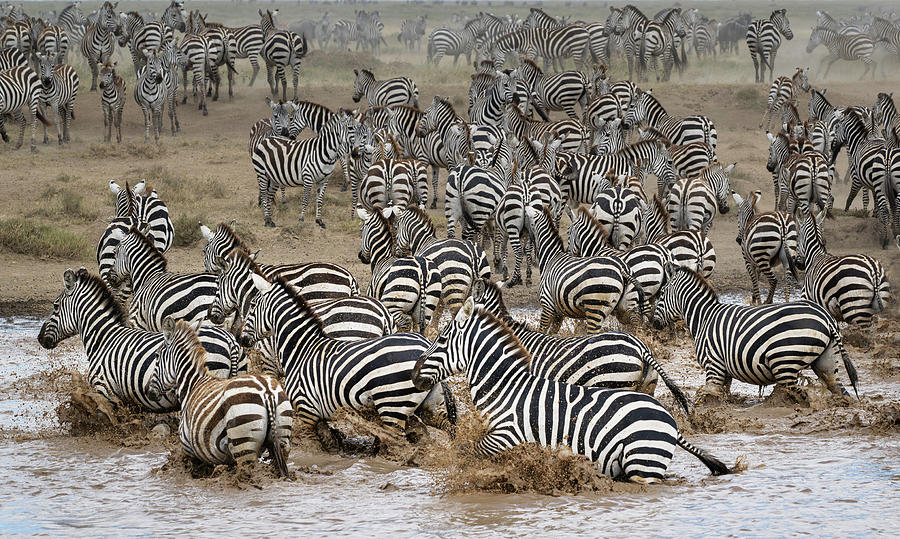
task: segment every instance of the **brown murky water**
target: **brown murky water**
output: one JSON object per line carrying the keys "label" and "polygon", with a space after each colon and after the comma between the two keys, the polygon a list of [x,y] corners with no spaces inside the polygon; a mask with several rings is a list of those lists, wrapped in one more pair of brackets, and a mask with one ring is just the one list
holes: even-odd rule
{"label": "brown murky water", "polygon": [[[677,453],[665,484],[651,487],[620,485],[575,495],[503,494],[478,491],[444,493],[439,486],[442,471],[399,464],[388,459],[329,456],[304,446],[294,449],[290,461],[298,476],[294,482],[241,480],[226,476],[194,480],[179,467],[170,465],[175,438],[118,440],[107,435],[74,437],[60,429],[54,408],[65,398],[67,373],[85,369],[81,345],[75,338],[51,353],[40,348],[34,339],[40,321],[18,318],[0,324],[0,533],[104,535],[178,533],[201,535],[197,530],[226,530],[233,534],[259,535],[297,530],[306,534],[379,535],[566,535],[586,532],[593,535],[649,534],[671,536],[702,532],[765,536],[802,533],[833,535],[866,534],[892,535],[896,532],[900,485],[900,432],[897,427],[900,378],[892,370],[879,378],[859,360],[864,399],[847,407],[813,406],[810,411],[766,405],[753,386],[735,385],[736,402],[709,412],[685,429],[691,439],[730,463],[743,456],[750,466],[742,474],[715,478],[685,452]],[[702,380],[682,349],[665,363],[690,391]],[[670,396],[659,390],[658,395],[665,404]]]}

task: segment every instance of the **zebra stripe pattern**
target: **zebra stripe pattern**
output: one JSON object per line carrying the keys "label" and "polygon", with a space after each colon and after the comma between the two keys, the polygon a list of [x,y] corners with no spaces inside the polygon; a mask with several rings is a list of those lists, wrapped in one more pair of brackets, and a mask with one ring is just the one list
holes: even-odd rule
{"label": "zebra stripe pattern", "polygon": [[282,87],[282,100],[287,100],[287,86],[285,70],[289,65],[293,73],[293,100],[298,101],[298,90],[299,72],[301,61],[308,51],[306,37],[292,32],[277,30],[274,21],[274,16],[278,12],[267,10],[264,15],[263,10],[258,10],[261,20],[260,24],[264,37],[264,41],[260,52],[260,56],[266,64],[269,85],[273,97],[277,96],[278,83],[279,79]]}
{"label": "zebra stripe pattern", "polygon": [[[163,124],[162,113],[169,99],[170,71],[164,68],[160,57],[156,51],[151,51],[147,57],[145,65],[138,74],[134,92],[134,99],[143,111],[145,128],[145,144],[149,141],[152,126],[154,141],[158,143]],[[174,111],[170,105],[169,112],[172,122],[172,135],[175,136]]]}
{"label": "zebra stripe pattern", "polygon": [[642,206],[640,198],[632,191],[621,186],[610,188],[599,192],[591,208],[590,212],[607,234],[611,246],[615,249],[622,251],[628,250],[642,231]]}
{"label": "zebra stripe pattern", "polygon": [[679,180],[673,184],[666,200],[666,209],[669,215],[669,228],[673,230],[690,230],[699,231],[706,235],[717,212],[725,214],[729,212],[728,198],[731,190],[728,176],[736,164],[725,166],[721,163],[717,162],[704,169],[697,177]]}
{"label": "zebra stripe pattern", "polygon": [[809,55],[820,43],[828,49],[828,55],[820,62],[819,71],[821,72],[822,64],[828,63],[822,78],[825,79],[831,67],[837,60],[861,61],[866,65],[861,80],[871,70],[873,80],[877,63],[872,58],[875,47],[872,38],[868,35],[845,35],[821,26],[813,29],[806,50]]}
{"label": "zebra stripe pattern", "polygon": [[4,129],[4,118],[9,114],[19,125],[19,136],[15,149],[19,149],[23,145],[26,119],[22,109],[26,106],[31,116],[31,151],[36,151],[35,141],[36,125],[39,119],[44,126],[49,124],[39,109],[39,105],[42,94],[42,88],[39,75],[28,66],[19,66],[0,72],[0,135],[6,143],[10,140]]}
{"label": "zebra stripe pattern", "polygon": [[418,107],[418,90],[414,82],[406,77],[400,77],[383,80],[376,80],[373,72],[367,69],[354,70],[355,77],[354,84],[354,91],[352,98],[354,102],[359,102],[364,95],[366,97],[369,107],[376,106],[406,105]]}
{"label": "zebra stripe pattern", "polygon": [[110,142],[112,137],[112,129],[115,128],[117,144],[122,142],[121,128],[127,89],[125,81],[116,71],[116,63],[106,62],[101,69],[99,76],[99,85],[101,92],[101,104],[104,120],[105,142]]}
{"label": "zebra stripe pattern", "polygon": [[114,43],[113,34],[116,30],[118,25],[113,4],[106,0],[99,9],[97,22],[89,25],[86,29],[80,44],[81,53],[89,63],[92,75],[91,92],[97,89],[98,66],[107,63],[110,59],[114,51]]}
{"label": "zebra stripe pattern", "polygon": [[546,111],[565,111],[570,119],[579,119],[575,112],[575,105],[580,104],[583,113],[589,97],[588,88],[588,81],[585,75],[579,71],[567,71],[547,76],[533,61],[526,59],[518,69],[530,85],[532,94],[537,98],[536,106]]}
{"label": "zebra stripe pattern", "polygon": [[769,18],[754,20],[747,26],[746,41],[755,68],[755,82],[760,83],[765,81],[765,67],[769,67],[770,77],[774,77],[774,68],[775,58],[781,43],[782,34],[787,40],[793,39],[793,33],[785,9],[779,9],[772,12]]}
{"label": "zebra stripe pattern", "polygon": [[481,18],[476,18],[466,23],[465,27],[460,31],[447,28],[436,28],[429,36],[427,47],[427,63],[433,63],[437,66],[445,55],[452,55],[454,59],[453,66],[457,64],[460,55],[465,55],[467,64],[471,62],[471,55],[477,40],[484,35],[484,25]]}
{"label": "zebra stripe pattern", "polygon": [[[70,143],[70,127],[74,112],[75,99],[77,94],[79,81],[75,68],[66,64],[55,64],[52,56],[39,54],[41,86],[42,92],[41,102],[51,108],[58,133],[58,144]],[[44,125],[44,144],[48,143],[47,132],[47,126]]]}
{"label": "zebra stripe pattern", "polygon": [[462,224],[462,238],[472,241],[480,234],[485,224],[490,220],[502,197],[506,187],[506,176],[496,167],[486,169],[478,166],[462,165],[454,168],[449,172],[446,188],[445,213],[447,220],[447,238],[454,238],[457,224]]}
{"label": "zebra stripe pattern", "polygon": [[715,151],[717,147],[717,131],[711,120],[705,116],[698,115],[681,118],[670,116],[656,98],[649,91],[639,91],[627,109],[623,123],[623,127],[627,130],[644,122],[660,131],[671,144],[683,145],[695,142],[707,143]]}

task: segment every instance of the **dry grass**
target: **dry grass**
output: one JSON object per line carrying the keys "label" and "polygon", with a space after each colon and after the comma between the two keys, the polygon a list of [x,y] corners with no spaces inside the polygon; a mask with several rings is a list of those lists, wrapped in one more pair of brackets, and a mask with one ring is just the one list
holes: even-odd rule
{"label": "dry grass", "polygon": [[83,259],[90,256],[90,248],[87,242],[83,237],[62,229],[26,218],[0,219],[0,246],[13,252],[43,258],[74,259]]}

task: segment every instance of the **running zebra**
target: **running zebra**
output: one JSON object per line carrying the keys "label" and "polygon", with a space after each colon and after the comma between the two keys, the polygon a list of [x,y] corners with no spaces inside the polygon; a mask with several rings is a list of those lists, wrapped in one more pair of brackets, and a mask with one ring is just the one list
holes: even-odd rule
{"label": "running zebra", "polygon": [[20,149],[23,143],[26,124],[26,119],[22,109],[26,106],[31,116],[31,152],[36,151],[35,140],[36,125],[38,120],[45,126],[50,124],[43,115],[39,107],[42,94],[42,87],[39,75],[28,66],[19,66],[0,72],[0,135],[6,143],[10,140],[4,129],[5,117],[10,116],[19,124],[19,136],[15,149]]}
{"label": "running zebra", "polygon": [[[133,405],[152,412],[169,412],[177,409],[177,402],[167,397],[158,400],[150,398],[147,391],[163,340],[162,334],[129,327],[127,313],[104,282],[83,268],[76,272],[68,268],[63,275],[64,289],[53,305],[53,313],[44,321],[37,340],[45,349],[53,349],[62,341],[74,335],[80,335],[87,356],[88,368],[88,383],[101,395],[112,403],[126,406]],[[205,367],[212,373],[223,378],[246,373],[248,365],[246,355],[233,336],[219,328],[203,326],[199,332],[200,340],[207,352]]]}
{"label": "running zebra", "polygon": [[770,77],[774,77],[774,68],[775,58],[781,43],[782,34],[787,40],[793,39],[793,33],[785,9],[773,10],[769,18],[753,20],[747,27],[746,38],[747,44],[755,70],[755,82],[760,83],[764,82],[766,66],[769,68]]}
{"label": "running zebra", "polygon": [[791,103],[795,103],[800,90],[806,92],[810,92],[810,87],[808,77],[809,68],[800,68],[799,66],[793,76],[789,77],[784,76],[776,78],[771,85],[767,100],[767,106],[766,111],[760,123],[760,129],[765,124],[766,131],[770,128],[770,124],[773,116],[784,107]]}
{"label": "running zebra", "polygon": [[204,365],[207,354],[201,345],[194,328],[189,323],[166,318],[163,329],[164,340],[147,392],[150,399],[171,399],[181,411],[179,432],[182,448],[196,465],[243,464],[257,462],[262,451],[267,450],[277,472],[284,477],[290,476],[286,458],[289,451],[293,411],[289,400],[278,380],[262,374],[248,374],[232,379],[224,380],[211,376]]}
{"label": "running zebra", "polygon": [[696,177],[679,180],[672,185],[666,200],[666,209],[669,216],[669,228],[673,230],[694,230],[706,235],[717,212],[724,214],[729,212],[728,198],[731,192],[729,175],[737,163],[725,166],[718,161],[705,169]]}
{"label": "running zebra", "polygon": [[398,41],[402,43],[411,52],[417,49],[421,51],[421,42],[422,38],[425,34],[426,26],[426,15],[421,15],[413,19],[404,19],[401,23],[400,30],[398,34]]}
{"label": "running zebra", "polygon": [[708,117],[700,115],[689,116],[681,118],[668,115],[665,109],[649,90],[645,91],[638,90],[625,115],[622,127],[627,130],[644,122],[662,133],[670,144],[683,145],[695,142],[707,143],[715,151],[717,147],[717,131],[713,123]]}
{"label": "running zebra", "polygon": [[[775,384],[797,400],[806,401],[805,392],[797,385],[800,371],[809,366],[832,393],[839,396],[847,394],[837,378],[837,356],[841,357],[853,388],[857,392],[857,373],[843,344],[838,324],[825,309],[814,303],[805,301],[763,306],[747,306],[721,303],[716,292],[705,279],[689,268],[672,268],[672,273],[655,306],[652,320],[656,329],[662,329],[680,319],[684,320],[694,340],[698,363],[705,370],[706,383],[697,393],[698,401],[708,396],[718,400],[727,395],[732,379],[759,386]],[[797,346],[796,342],[803,342],[805,346]]]}
{"label": "running zebra", "polygon": [[797,265],[806,271],[803,286],[803,297],[825,308],[835,319],[863,329],[872,328],[873,317],[884,310],[885,304],[891,297],[891,290],[882,264],[872,257],[860,254],[843,256],[830,255],[826,250],[820,222],[825,217],[817,218],[809,211],[802,224],[797,252]]}
{"label": "running zebra", "polygon": [[105,1],[99,10],[97,22],[87,26],[80,47],[81,52],[89,64],[92,75],[91,92],[96,91],[99,66],[109,62],[114,50],[114,33],[118,27],[117,17],[114,11],[119,2],[113,3]]}
{"label": "running zebra", "polygon": [[820,44],[824,45],[829,51],[827,56],[820,62],[819,72],[827,60],[828,64],[822,78],[826,79],[831,67],[837,60],[862,61],[865,65],[865,69],[860,79],[861,81],[870,70],[874,80],[877,62],[872,59],[875,46],[871,37],[867,34],[853,35],[847,35],[822,27],[815,27],[812,32],[806,50],[809,55]]}
{"label": "running zebra", "polygon": [[[59,145],[70,143],[70,127],[74,112],[75,99],[77,94],[79,81],[75,68],[66,64],[56,64],[56,57],[43,54],[39,54],[41,89],[41,104],[50,107],[53,113],[54,122],[57,127]],[[44,129],[44,144],[48,144],[47,127],[45,124]]]}
{"label": "running zebra", "polygon": [[[476,307],[470,299],[417,361],[412,376],[414,386],[424,391],[437,387],[441,381],[456,373],[465,373],[475,407],[487,418],[487,432],[475,445],[475,452],[489,457],[520,444],[532,442],[549,447],[565,446],[597,463],[603,475],[641,483],[659,483],[671,461],[676,445],[692,453],[716,475],[731,473],[725,464],[687,442],[678,431],[674,419],[654,398],[642,393],[591,388],[544,379],[529,372],[530,355],[505,324],[482,308]],[[558,406],[561,401],[567,404],[563,409]]]}
{"label": "running zebra", "polygon": [[529,85],[530,91],[536,98],[534,106],[547,112],[552,111],[565,111],[569,118],[578,120],[579,116],[575,112],[575,104],[580,105],[583,114],[588,103],[589,94],[587,77],[580,71],[566,71],[552,75],[546,75],[533,61],[526,59],[518,69]]}
{"label": "running zebra", "polygon": [[115,127],[117,143],[121,144],[122,140],[121,130],[122,118],[126,101],[126,84],[123,78],[116,71],[116,62],[111,63],[106,62],[100,70],[99,79],[99,85],[101,92],[101,105],[103,113],[105,135],[103,140],[107,143],[111,141],[113,127]]}
{"label": "running zebra", "polygon": [[257,178],[260,196],[262,196],[266,227],[275,227],[271,214],[271,205],[275,193],[280,186],[303,186],[304,192],[301,212],[299,221],[303,221],[313,188],[316,187],[316,222],[320,227],[325,228],[322,212],[325,190],[330,176],[349,137],[348,125],[353,119],[343,111],[334,116],[321,130],[315,138],[297,141],[275,136],[264,139],[255,147],[251,159]]}
{"label": "running zebra", "polygon": [[[145,128],[145,143],[148,143],[152,127],[154,141],[158,144],[160,133],[163,128],[163,110],[169,100],[170,71],[164,68],[158,52],[154,50],[148,53],[144,67],[137,75],[137,79],[134,91],[134,99],[143,111]],[[168,107],[172,126],[172,135],[175,136],[174,112],[172,107]]]}
{"label": "running zebra", "polygon": [[[326,423],[338,408],[346,407],[358,410],[374,406],[382,422],[386,425],[405,432],[410,440],[417,441],[426,431],[418,416],[441,415],[455,423],[455,407],[448,389],[439,386],[432,391],[419,391],[412,385],[412,371],[419,356],[427,349],[429,342],[419,335],[400,334],[354,342],[335,341],[324,334],[320,321],[304,298],[278,277],[271,284],[260,276],[253,276],[254,282],[261,295],[252,308],[241,331],[240,342],[249,347],[265,335],[272,335],[277,344],[277,356],[281,361],[285,375],[284,386],[300,424],[313,431],[326,450],[337,451],[342,447],[341,436]],[[443,407],[447,412],[439,412],[436,407]]]}
{"label": "running zebra", "polygon": [[778,280],[773,270],[778,264],[782,266],[785,274],[783,279],[785,302],[790,300],[790,285],[787,278],[788,270],[796,282],[800,282],[795,263],[798,241],[798,231],[796,222],[790,214],[779,211],[762,213],[758,210],[757,205],[763,194],[758,189],[746,199],[742,199],[738,193],[733,193],[733,197],[738,207],[737,221],[738,225],[738,235],[736,239],[741,248],[746,267],[751,279],[752,287],[751,304],[759,304],[761,300],[759,280],[762,274],[770,286],[765,304],[772,304]]}

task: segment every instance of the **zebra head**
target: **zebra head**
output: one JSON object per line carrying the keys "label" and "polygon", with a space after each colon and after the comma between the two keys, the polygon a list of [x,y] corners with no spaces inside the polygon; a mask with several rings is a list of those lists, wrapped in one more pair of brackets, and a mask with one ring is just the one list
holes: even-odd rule
{"label": "zebra head", "polygon": [[436,95],[433,99],[432,104],[426,108],[420,120],[416,126],[416,133],[418,137],[423,137],[429,133],[437,130],[443,117],[449,114],[455,115],[452,105],[448,99]]}
{"label": "zebra head", "polygon": [[730,210],[729,201],[732,190],[731,191],[729,175],[736,165],[736,162],[726,166],[721,163],[717,163],[709,168],[710,174],[707,180],[715,194],[717,199],[719,212],[726,215]]}
{"label": "zebra head", "polygon": [[101,67],[98,78],[98,85],[101,90],[115,87],[115,80],[117,76],[115,69],[117,62],[107,62]]}
{"label": "zebra head", "polygon": [[52,88],[54,81],[54,66],[55,64],[54,59],[51,55],[38,54],[39,66],[39,74],[42,87],[46,90],[50,90]]}
{"label": "zebra head", "polygon": [[793,33],[786,12],[787,10],[783,8],[772,12],[770,19],[778,31],[788,40],[793,39]]}
{"label": "zebra head", "polygon": [[[88,275],[85,269],[81,268],[77,274],[71,269],[66,270],[63,277],[64,288],[59,297],[54,301],[52,313],[43,323],[38,336],[38,341],[44,349],[53,349],[63,340],[78,333],[82,322],[79,301],[83,295]],[[94,278],[95,285],[103,283],[98,279]]]}
{"label": "zebra head", "polygon": [[819,27],[813,27],[810,36],[806,49],[807,54],[812,53],[816,47],[824,42],[824,37],[826,33],[826,29]]}
{"label": "zebra head", "polygon": [[365,96],[369,90],[375,83],[375,78],[373,72],[367,69],[354,69],[355,78],[354,83],[354,91],[352,98],[354,102],[359,102],[363,96]]}
{"label": "zebra head", "polygon": [[144,80],[148,80],[154,84],[158,85],[163,83],[164,77],[162,60],[157,49],[151,51],[146,53],[146,62],[143,73]]}
{"label": "zebra head", "polygon": [[624,26],[622,31],[619,31],[619,25],[622,18],[622,9],[610,5],[610,12],[606,20],[604,27],[609,32],[620,36],[624,31]]}
{"label": "zebra head", "polygon": [[361,247],[357,257],[363,264],[371,264],[376,263],[390,255],[394,242],[393,233],[390,221],[378,211],[369,211],[361,206],[357,210],[357,215],[363,222],[361,233]]}
{"label": "zebra head", "polygon": [[467,361],[471,354],[466,353],[466,344],[463,331],[475,311],[475,305],[473,300],[470,296],[465,302],[456,315],[453,321],[445,326],[428,349],[424,351],[417,361],[412,374],[413,386],[422,391],[427,391],[435,385],[455,373],[464,371],[467,366]]}
{"label": "zebra head", "polygon": [[163,322],[163,345],[159,348],[155,368],[145,388],[145,392],[149,400],[156,402],[164,400],[171,402],[180,402],[180,397],[187,394],[185,383],[206,372],[205,362],[206,354],[197,336],[197,331],[203,321],[198,321],[193,325],[185,321],[176,321],[170,317],[166,317]]}
{"label": "zebra head", "polygon": [[277,287],[259,274],[251,273],[253,284],[259,294],[255,302],[250,306],[238,339],[241,345],[245,347],[251,347],[257,342],[267,337],[274,331],[275,321],[275,306]]}
{"label": "zebra head", "polygon": [[251,254],[246,253],[241,247],[233,249],[226,257],[218,257],[216,263],[220,270],[216,272],[217,292],[208,309],[207,317],[213,324],[222,325],[227,317],[241,307],[242,311],[246,311],[251,290],[255,290],[250,277],[251,273],[262,274],[255,262],[258,252]]}
{"label": "zebra head", "polygon": [[107,31],[115,33],[118,28],[118,18],[115,13],[115,9],[119,2],[111,3],[106,0],[101,7],[98,13],[97,23],[99,27],[105,28]]}
{"label": "zebra head", "polygon": [[636,126],[640,125],[646,118],[648,104],[651,98],[651,89],[644,91],[638,91],[626,111],[622,124],[622,129],[629,130]]}
{"label": "zebra head", "polygon": [[[643,164],[643,168],[653,173],[662,181],[662,185],[666,186],[670,186],[674,184],[677,178],[673,159],[665,143],[657,140],[656,142],[657,151],[649,157],[651,158]],[[641,167],[637,167],[636,172],[640,172]]]}
{"label": "zebra head", "polygon": [[[650,322],[655,329],[660,330],[682,319],[686,308],[694,297],[695,281],[705,281],[701,275],[689,268],[679,266],[673,262],[666,262],[665,267],[665,273],[668,277],[658,294],[657,300],[650,318]],[[707,289],[711,291],[711,287],[705,285]]]}
{"label": "zebra head", "polygon": [[737,222],[738,234],[736,238],[737,245],[742,245],[745,230],[750,219],[758,213],[757,203],[762,199],[762,194],[761,190],[756,190],[747,197],[747,199],[743,199],[736,191],[732,191],[732,196],[738,208],[737,213]]}
{"label": "zebra head", "polygon": [[293,102],[275,101],[266,96],[265,100],[267,104],[271,109],[271,116],[270,121],[273,134],[284,137],[289,137],[293,111],[294,110]]}
{"label": "zebra head", "polygon": [[768,131],[766,135],[769,141],[769,153],[766,167],[769,172],[774,173],[778,170],[789,152],[789,140],[782,132],[775,135]]}
{"label": "zebra head", "polygon": [[824,249],[826,244],[825,239],[821,232],[821,226],[826,214],[823,210],[818,216],[810,211],[800,224],[798,233],[797,244],[797,251],[795,259],[795,265],[798,270],[806,270],[810,255],[814,245],[817,247]]}

